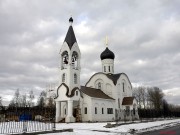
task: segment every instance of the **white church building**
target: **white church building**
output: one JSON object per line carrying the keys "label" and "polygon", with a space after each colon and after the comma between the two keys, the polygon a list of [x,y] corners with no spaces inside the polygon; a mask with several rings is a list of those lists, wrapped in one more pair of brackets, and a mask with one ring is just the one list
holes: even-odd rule
{"label": "white church building", "polygon": [[55,100],[56,104],[56,122],[75,122],[79,121],[86,122],[109,121],[122,120],[127,119],[125,120],[139,119],[137,108],[137,103],[134,97],[132,97],[132,86],[130,81],[128,77],[125,73],[114,73],[114,62],[115,56],[113,52],[107,47],[100,55],[102,66],[102,71],[94,74],[90,78],[84,86],[80,86],[80,73],[82,68],[80,63],[81,61],[81,54],[74,32],[72,25],[73,21],[72,17],[69,19],[70,25],[63,44],[60,50],[60,56],[61,60],[59,87],[57,88]]}

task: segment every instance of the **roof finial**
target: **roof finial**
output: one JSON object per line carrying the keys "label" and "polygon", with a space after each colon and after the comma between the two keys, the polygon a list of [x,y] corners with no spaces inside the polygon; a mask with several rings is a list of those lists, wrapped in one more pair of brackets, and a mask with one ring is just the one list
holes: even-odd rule
{"label": "roof finial", "polygon": [[72,26],[73,21],[72,14],[69,20],[69,22]]}
{"label": "roof finial", "polygon": [[108,36],[106,36],[105,39],[105,44],[107,48],[108,46]]}

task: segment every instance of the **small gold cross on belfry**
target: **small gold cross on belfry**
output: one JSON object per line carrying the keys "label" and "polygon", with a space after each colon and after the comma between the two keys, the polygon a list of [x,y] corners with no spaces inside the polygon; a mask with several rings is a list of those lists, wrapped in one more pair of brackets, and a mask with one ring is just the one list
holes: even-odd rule
{"label": "small gold cross on belfry", "polygon": [[108,46],[108,37],[106,35],[105,40],[105,44],[107,48]]}

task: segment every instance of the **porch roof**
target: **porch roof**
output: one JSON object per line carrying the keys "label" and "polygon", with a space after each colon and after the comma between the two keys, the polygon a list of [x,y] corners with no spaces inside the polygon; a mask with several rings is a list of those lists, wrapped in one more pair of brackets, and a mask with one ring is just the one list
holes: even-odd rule
{"label": "porch roof", "polygon": [[133,103],[134,97],[124,97],[122,103],[122,105],[132,105]]}

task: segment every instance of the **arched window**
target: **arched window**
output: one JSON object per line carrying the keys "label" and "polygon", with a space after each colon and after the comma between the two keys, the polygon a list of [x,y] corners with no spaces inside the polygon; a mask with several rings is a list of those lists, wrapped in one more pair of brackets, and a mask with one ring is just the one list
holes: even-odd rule
{"label": "arched window", "polygon": [[66,116],[66,110],[65,108],[64,113]]}
{"label": "arched window", "polygon": [[99,81],[98,85],[98,89],[101,89],[101,83]]}
{"label": "arched window", "polygon": [[95,107],[95,114],[97,114],[97,107]]}
{"label": "arched window", "polygon": [[72,64],[74,69],[78,69],[78,53],[74,51],[73,50],[72,57]]}
{"label": "arched window", "polygon": [[106,66],[104,66],[104,72],[106,72]]}
{"label": "arched window", "polygon": [[74,74],[74,84],[77,84],[77,74]]}
{"label": "arched window", "polygon": [[76,96],[78,96],[78,91],[76,91]]}
{"label": "arched window", "polygon": [[65,73],[63,73],[62,78],[62,82],[65,82]]}
{"label": "arched window", "polygon": [[87,114],[87,107],[85,107],[84,110],[84,114]]}
{"label": "arched window", "polygon": [[64,51],[61,56],[62,57],[61,61],[62,59],[61,64],[61,68],[63,69],[67,68],[67,66],[69,59],[68,52],[66,51]]}

